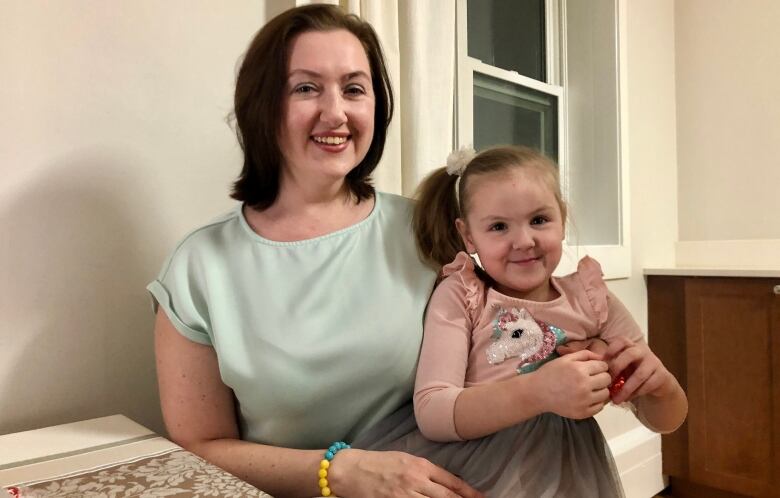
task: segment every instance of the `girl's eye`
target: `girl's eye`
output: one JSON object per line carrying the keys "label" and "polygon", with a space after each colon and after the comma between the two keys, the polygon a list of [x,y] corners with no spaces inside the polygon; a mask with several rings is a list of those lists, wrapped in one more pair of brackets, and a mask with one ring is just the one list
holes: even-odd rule
{"label": "girl's eye", "polygon": [[502,222],[498,222],[493,224],[489,227],[490,232],[491,231],[503,231],[507,229],[507,224]]}
{"label": "girl's eye", "polygon": [[540,225],[545,223],[549,221],[546,217],[542,216],[535,216],[531,221],[531,225]]}

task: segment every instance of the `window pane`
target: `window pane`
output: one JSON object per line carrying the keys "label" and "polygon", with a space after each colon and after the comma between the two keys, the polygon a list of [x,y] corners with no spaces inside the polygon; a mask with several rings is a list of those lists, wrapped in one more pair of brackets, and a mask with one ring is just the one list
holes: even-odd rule
{"label": "window pane", "polygon": [[621,245],[620,218],[621,211],[618,102],[617,53],[617,25],[615,0],[572,0],[567,3],[567,20],[568,138],[569,203],[571,208],[570,240],[579,245]]}
{"label": "window pane", "polygon": [[537,149],[556,160],[558,156],[558,148],[557,97],[478,73],[474,73],[473,133],[475,150],[480,150],[492,145],[505,144],[526,145]]}
{"label": "window pane", "polygon": [[487,64],[508,70],[515,71],[522,75],[546,82],[545,60],[545,19],[544,0],[468,0],[467,7],[468,55],[478,59]]}

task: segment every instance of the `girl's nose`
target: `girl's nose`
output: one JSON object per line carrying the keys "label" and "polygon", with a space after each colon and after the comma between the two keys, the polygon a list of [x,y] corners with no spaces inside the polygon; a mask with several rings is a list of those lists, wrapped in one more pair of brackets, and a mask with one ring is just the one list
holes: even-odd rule
{"label": "girl's nose", "polygon": [[344,103],[342,96],[331,93],[327,93],[321,98],[320,119],[321,121],[330,127],[335,128],[347,121]]}
{"label": "girl's nose", "polygon": [[512,245],[513,249],[519,249],[523,250],[531,248],[535,246],[535,241],[532,234],[529,230],[525,229],[520,229],[516,231],[514,238],[513,236]]}

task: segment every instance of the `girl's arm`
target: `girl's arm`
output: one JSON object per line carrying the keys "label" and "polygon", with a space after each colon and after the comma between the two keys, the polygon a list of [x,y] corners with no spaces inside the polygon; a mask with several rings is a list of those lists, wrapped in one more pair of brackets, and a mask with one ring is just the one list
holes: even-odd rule
{"label": "girl's arm", "polygon": [[612,377],[616,378],[630,366],[635,370],[629,375],[620,391],[615,394],[612,401],[617,404],[627,401],[632,401],[637,409],[637,416],[643,424],[652,430],[663,433],[673,431],[682,424],[687,414],[687,398],[679,383],[650,349],[639,326],[625,307],[613,294],[608,293],[608,318],[600,337],[609,344],[605,355]]}
{"label": "girl's arm", "polygon": [[609,400],[608,387],[611,381],[606,365],[597,354],[587,350],[581,350],[550,361],[534,372],[523,374],[502,382],[466,388],[459,395],[455,404],[455,424],[457,432],[463,439],[473,439],[494,433],[545,412],[552,412],[568,418],[581,419],[591,417],[600,411]]}
{"label": "girl's arm", "polygon": [[503,381],[470,387],[465,387],[473,324],[468,309],[474,293],[451,276],[437,287],[429,303],[415,389],[415,413],[420,430],[428,438],[437,441],[448,441],[477,438],[493,433],[548,411],[574,418],[586,418],[598,412],[610,398],[607,388],[611,380],[605,363],[598,360],[598,355],[589,351],[581,351],[550,361],[536,372],[515,376]]}
{"label": "girl's arm", "polygon": [[[157,371],[163,416],[170,438],[179,445],[274,496],[283,497],[295,496],[308,497],[321,495],[316,475],[325,450],[300,450],[263,445],[240,440],[232,390],[221,381],[215,349],[187,340],[173,326],[164,311],[159,310],[155,326],[155,346],[157,361]],[[380,490],[404,491],[400,496],[420,496],[458,498],[481,497],[479,493],[451,474],[423,459],[399,452],[372,452],[349,449],[338,453],[328,474],[332,489],[342,497],[362,497],[381,496]]]}
{"label": "girl's arm", "polygon": [[625,338],[617,338],[609,344],[607,352],[611,375],[616,376],[631,365],[634,369],[612,400],[616,403],[631,401],[635,404],[640,420],[653,431],[664,433],[671,432],[677,429],[684,421],[688,410],[687,397],[675,377],[669,372],[658,358],[643,341],[635,342]]}

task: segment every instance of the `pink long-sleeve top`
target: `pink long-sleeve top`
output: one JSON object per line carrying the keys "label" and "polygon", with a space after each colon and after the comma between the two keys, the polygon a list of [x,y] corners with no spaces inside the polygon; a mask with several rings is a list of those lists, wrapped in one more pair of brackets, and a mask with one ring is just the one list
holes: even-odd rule
{"label": "pink long-sleeve top", "polygon": [[498,363],[490,363],[487,350],[494,341],[493,336],[500,313],[510,309],[525,309],[535,320],[562,329],[568,341],[599,337],[607,342],[618,336],[626,336],[634,341],[644,340],[641,329],[622,303],[609,292],[603,280],[600,266],[593,258],[585,257],[580,261],[576,272],[563,277],[552,277],[552,285],[561,296],[551,301],[537,302],[509,297],[486,285],[475,273],[473,260],[465,253],[459,253],[453,262],[445,266],[442,271],[444,279],[436,288],[430,300],[426,314],[423,341],[416,379],[414,399],[415,416],[420,429],[427,438],[437,441],[461,441],[455,429],[454,416],[455,401],[464,388],[504,380],[517,375],[518,358],[510,358]]}

